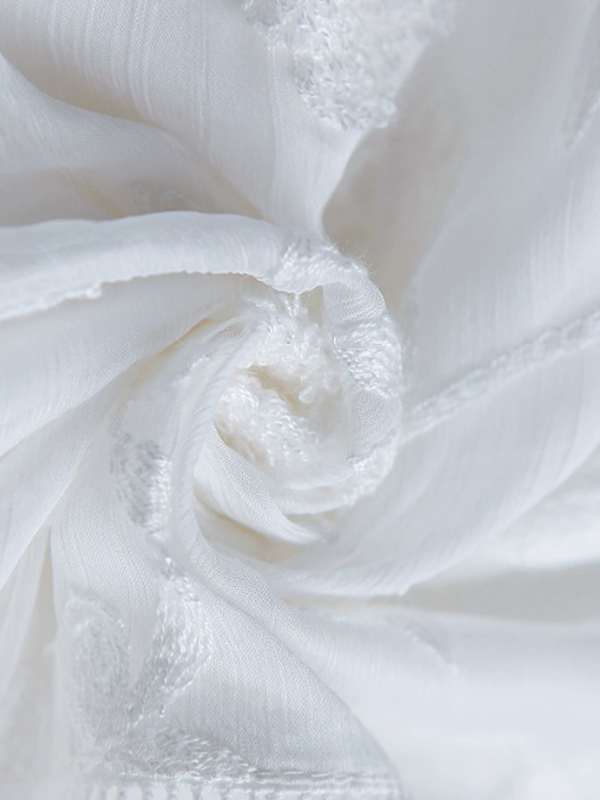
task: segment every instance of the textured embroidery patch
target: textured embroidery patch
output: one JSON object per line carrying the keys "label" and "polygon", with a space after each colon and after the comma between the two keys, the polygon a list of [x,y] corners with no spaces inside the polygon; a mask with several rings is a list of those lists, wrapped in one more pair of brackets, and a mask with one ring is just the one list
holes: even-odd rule
{"label": "textured embroidery patch", "polygon": [[117,494],[131,520],[134,524],[153,532],[162,528],[169,506],[170,479],[171,467],[170,461],[161,451],[157,444],[151,441],[136,441],[130,434],[118,431],[115,436],[115,442],[111,456],[110,468],[115,480]]}
{"label": "textured embroidery patch", "polygon": [[247,19],[263,33],[270,47],[287,47],[292,53],[295,85],[303,99],[318,116],[343,129],[363,130],[386,125],[395,110],[394,100],[403,75],[416,51],[434,35],[449,30],[458,0],[246,0],[243,6]]}
{"label": "textured embroidery patch", "polygon": [[73,745],[79,753],[82,768],[92,781],[100,778],[124,778],[132,773],[138,776],[187,774],[193,761],[194,749],[187,736],[165,723],[165,710],[193,680],[200,667],[212,657],[212,637],[202,607],[187,579],[179,574],[159,578],[160,596],[151,646],[136,677],[133,670],[128,636],[122,623],[96,600],[75,596],[69,601],[65,613],[65,629],[68,633],[68,660],[75,691],[69,693],[78,700],[72,714],[76,732]]}
{"label": "textured embroidery patch", "polygon": [[214,640],[201,603],[187,577],[173,565],[159,580],[160,597],[150,647],[139,670],[135,670],[125,625],[97,600],[74,595],[67,604],[63,625],[72,696],[73,746],[76,755],[73,777],[79,778],[74,796],[83,800],[136,797],[152,800],[159,798],[228,798],[234,795],[249,799],[307,797],[317,800],[376,797],[386,800],[401,800],[400,788],[394,776],[375,773],[314,773],[288,770],[272,771],[254,767],[233,751],[209,739],[190,734],[169,722],[168,711],[214,655]]}

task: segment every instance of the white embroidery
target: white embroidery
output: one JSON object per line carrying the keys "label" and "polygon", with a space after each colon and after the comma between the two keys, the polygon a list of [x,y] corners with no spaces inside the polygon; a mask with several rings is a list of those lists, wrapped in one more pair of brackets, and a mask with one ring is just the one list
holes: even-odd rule
{"label": "white embroidery", "polygon": [[338,369],[327,335],[299,296],[286,295],[273,298],[266,342],[249,362],[236,371],[220,401],[215,418],[215,424],[223,440],[252,463],[275,475],[278,470],[304,466],[313,460],[319,447],[334,435],[340,424],[341,388]]}
{"label": "white embroidery", "polygon": [[404,425],[404,441],[408,441],[429,431],[461,411],[470,404],[492,393],[509,382],[527,374],[538,367],[552,362],[562,357],[580,352],[600,342],[600,309],[575,319],[559,327],[548,328],[536,337],[523,343],[512,350],[500,354],[487,363],[476,367],[450,384],[438,394],[428,398],[410,410],[406,415]]}
{"label": "white embroidery", "polygon": [[117,494],[132,522],[148,531],[156,531],[162,529],[169,507],[169,497],[171,485],[171,462],[160,450],[157,444],[151,441],[137,441],[128,433],[117,430],[111,455],[110,470],[114,477]]}
{"label": "white embroidery", "polygon": [[212,634],[190,581],[179,571],[171,568],[170,573],[158,577],[160,597],[150,646],[138,675],[134,678],[127,632],[118,618],[96,600],[75,596],[67,603],[62,624],[65,662],[70,663],[70,679],[66,693],[75,700],[72,718],[74,728],[73,745],[76,760],[88,786],[136,779],[141,784],[157,776],[177,777],[188,774],[196,762],[195,743],[188,735],[167,725],[164,720],[165,710],[190,684],[198,671],[212,657]]}
{"label": "white embroidery", "polygon": [[294,81],[299,92],[309,107],[320,117],[344,129],[362,130],[386,125],[395,110],[395,97],[407,63],[417,49],[433,35],[447,30],[453,18],[456,0],[246,0],[243,7],[250,22],[263,32],[270,47],[286,47],[292,52]]}
{"label": "white embroidery", "polygon": [[278,799],[291,796],[313,798],[381,798],[385,800],[402,800],[398,783],[393,777],[374,773],[343,774],[313,773],[285,770],[277,772],[256,768],[226,747],[174,727],[165,721],[165,711],[192,682],[199,671],[211,658],[214,647],[213,636],[191,582],[168,557],[160,580],[160,598],[151,645],[137,677],[133,676],[129,643],[124,627],[118,618],[96,600],[73,596],[67,605],[62,623],[65,658],[70,665],[68,696],[76,701],[71,714],[73,728],[72,745],[78,774],[73,776],[76,786],[73,796],[81,800],[128,797],[128,790],[136,788],[144,800],[158,797],[177,798],[181,789],[187,789],[194,800],[202,798],[205,789],[210,789],[212,797],[228,798],[231,792],[245,792],[245,797]]}
{"label": "white embroidery", "polygon": [[309,472],[311,482],[322,473],[330,508],[348,506],[380,484],[391,467],[397,450],[401,400],[401,351],[398,336],[379,291],[373,286],[363,265],[342,256],[331,244],[302,237],[293,238],[282,254],[280,264],[272,279],[277,291],[264,292],[253,301],[264,318],[265,339],[233,375],[215,413],[215,425],[225,443],[281,485],[302,485]]}

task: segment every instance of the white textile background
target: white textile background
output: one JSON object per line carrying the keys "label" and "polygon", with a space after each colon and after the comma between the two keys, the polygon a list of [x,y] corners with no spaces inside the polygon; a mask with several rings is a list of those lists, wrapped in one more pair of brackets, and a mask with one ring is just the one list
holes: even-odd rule
{"label": "white textile background", "polygon": [[11,800],[330,798],[441,800],[595,800],[600,792],[600,475],[600,3],[588,0],[0,0],[0,798]]}

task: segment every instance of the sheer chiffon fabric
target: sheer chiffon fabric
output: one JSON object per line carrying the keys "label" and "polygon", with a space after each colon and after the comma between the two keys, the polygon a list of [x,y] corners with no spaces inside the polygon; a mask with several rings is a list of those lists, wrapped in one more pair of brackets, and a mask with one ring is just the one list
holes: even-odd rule
{"label": "sheer chiffon fabric", "polygon": [[600,58],[600,5],[594,0],[338,0],[149,0],[122,2],[2,0],[0,15],[0,798],[414,798],[418,800],[592,800],[600,787],[600,628],[598,611],[600,391]]}

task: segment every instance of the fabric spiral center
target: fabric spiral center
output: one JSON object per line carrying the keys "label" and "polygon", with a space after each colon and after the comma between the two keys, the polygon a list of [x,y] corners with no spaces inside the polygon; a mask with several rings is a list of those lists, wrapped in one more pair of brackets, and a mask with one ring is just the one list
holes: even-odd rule
{"label": "fabric spiral center", "polygon": [[320,448],[335,446],[342,439],[345,419],[339,370],[327,333],[319,322],[312,300],[292,295],[282,295],[271,315],[265,340],[257,350],[232,376],[215,414],[215,427],[226,444],[268,475],[275,476],[298,474],[306,470]]}

